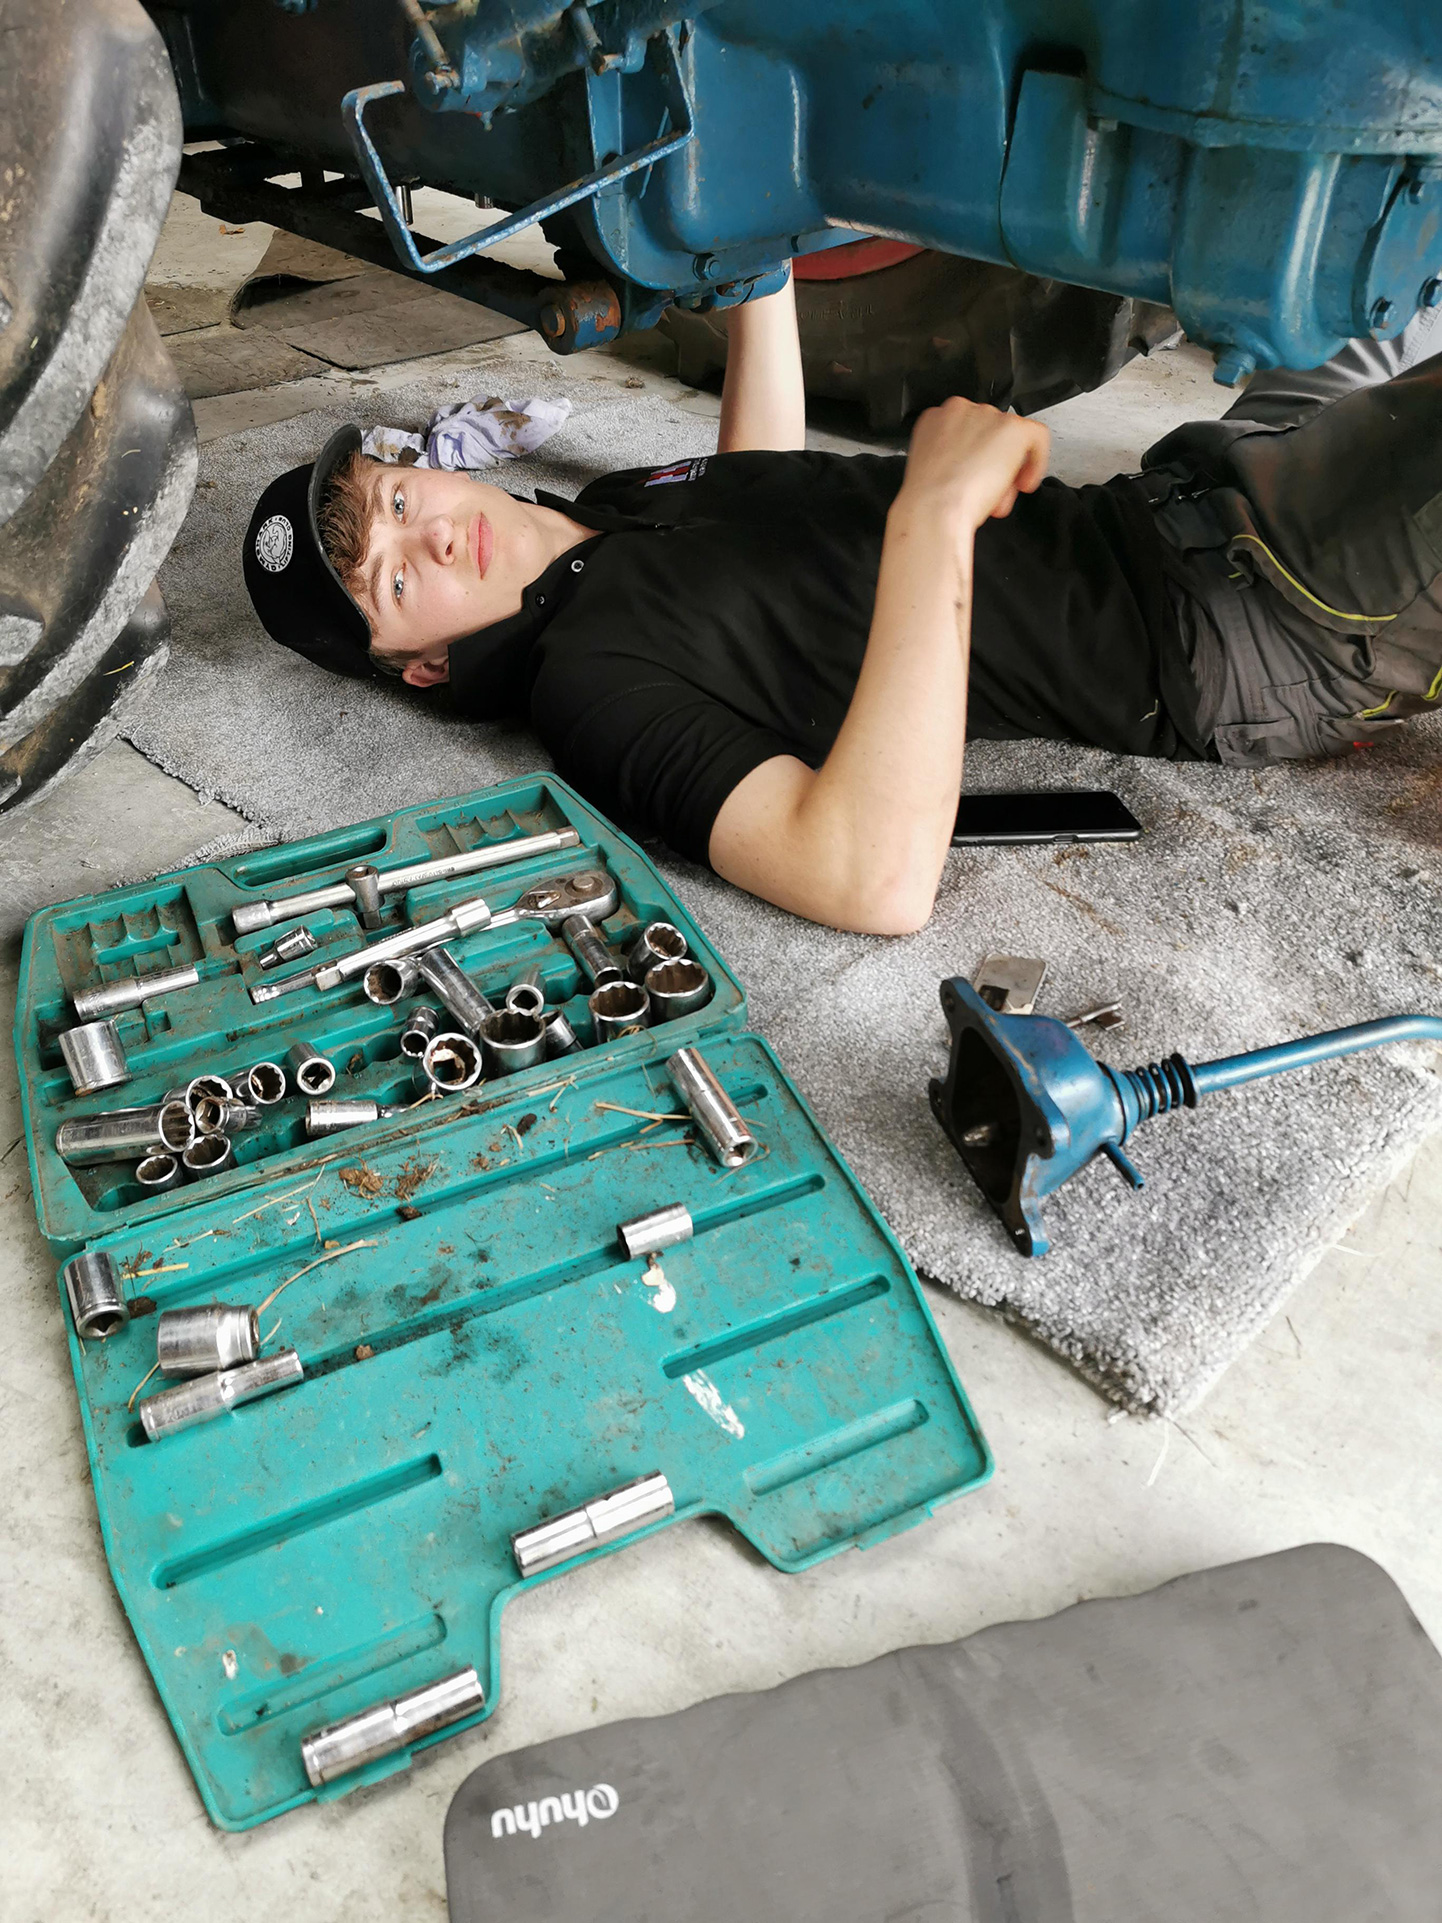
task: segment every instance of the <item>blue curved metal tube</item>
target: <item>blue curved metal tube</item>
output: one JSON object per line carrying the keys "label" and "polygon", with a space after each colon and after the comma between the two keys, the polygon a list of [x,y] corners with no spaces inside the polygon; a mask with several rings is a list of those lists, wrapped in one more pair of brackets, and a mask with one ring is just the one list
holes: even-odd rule
{"label": "blue curved metal tube", "polygon": [[1369,1022],[1191,1067],[1198,1097],[1289,1070],[1399,1041],[1429,1040],[1442,1043],[1442,1018],[1410,1013]]}

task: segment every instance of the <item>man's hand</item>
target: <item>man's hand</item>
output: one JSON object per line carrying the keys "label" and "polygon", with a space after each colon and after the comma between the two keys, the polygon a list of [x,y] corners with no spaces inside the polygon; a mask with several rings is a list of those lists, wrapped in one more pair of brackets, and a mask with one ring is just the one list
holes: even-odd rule
{"label": "man's hand", "polygon": [[1046,474],[1050,436],[1046,426],[957,396],[921,414],[912,432],[905,479],[892,511],[894,517],[924,516],[950,533],[970,557],[972,537],[986,519],[1009,515],[1019,492],[1034,492]]}
{"label": "man's hand", "polygon": [[793,756],[778,756],[756,767],[727,797],[713,826],[708,853],[715,871],[751,892],[810,919],[861,932],[900,935],[922,927],[932,910],[955,819],[965,739],[974,532],[988,517],[1009,514],[1019,492],[1034,492],[1044,476],[1049,441],[1045,427],[954,398],[921,416],[914,429],[906,476],[889,512],[870,634],[856,690],[830,753],[816,772]]}

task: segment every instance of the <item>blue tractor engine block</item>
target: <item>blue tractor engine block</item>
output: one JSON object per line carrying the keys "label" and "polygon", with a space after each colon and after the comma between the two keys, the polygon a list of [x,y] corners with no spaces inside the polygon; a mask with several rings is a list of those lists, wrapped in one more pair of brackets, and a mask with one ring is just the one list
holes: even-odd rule
{"label": "blue tractor engine block", "polygon": [[1442,293],[1442,9],[1431,0],[1186,0],[906,0],[656,0],[467,0],[427,12],[417,0],[357,0],[345,7],[292,0],[217,0],[203,8],[147,0],[167,36],[190,136],[271,143],[252,160],[265,180],[298,157],[360,179],[383,214],[404,271],[447,274],[498,244],[499,226],[426,254],[400,219],[398,187],[420,180],[515,210],[504,232],[540,221],[584,298],[498,283],[491,302],[538,325],[542,294],[559,316],[546,335],[562,352],[653,321],[669,301],[704,307],[743,299],[787,257],[871,233],[1164,305],[1218,356],[1217,379],[1233,385],[1259,366],[1316,366],[1354,336],[1392,337]]}

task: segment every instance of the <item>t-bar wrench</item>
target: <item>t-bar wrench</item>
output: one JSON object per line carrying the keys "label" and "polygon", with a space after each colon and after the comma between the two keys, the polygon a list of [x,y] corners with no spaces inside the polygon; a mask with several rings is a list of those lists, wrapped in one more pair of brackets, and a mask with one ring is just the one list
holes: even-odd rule
{"label": "t-bar wrench", "polygon": [[[381,895],[403,892],[418,886],[478,872],[579,846],[580,836],[575,828],[566,828],[491,844],[453,855],[379,871],[378,879]],[[236,935],[243,935],[325,908],[352,906],[356,898],[352,887],[344,880],[288,897],[238,905],[231,914]]]}
{"label": "t-bar wrench", "polygon": [[619,892],[614,881],[601,870],[584,870],[535,882],[511,908],[494,912],[481,896],[461,902],[444,915],[371,944],[322,967],[313,968],[274,984],[264,983],[250,990],[252,1002],[260,1004],[312,984],[324,992],[366,971],[373,963],[415,953],[481,929],[503,928],[531,918],[554,927],[570,915],[581,914],[599,922],[619,907]]}

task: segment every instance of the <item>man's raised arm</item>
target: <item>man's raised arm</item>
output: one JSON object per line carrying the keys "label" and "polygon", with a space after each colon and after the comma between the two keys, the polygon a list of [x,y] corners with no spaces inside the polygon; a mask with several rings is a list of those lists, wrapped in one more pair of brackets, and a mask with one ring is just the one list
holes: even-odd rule
{"label": "man's raised arm", "polygon": [[723,878],[794,913],[839,928],[882,934],[914,933],[930,916],[955,821],[965,740],[974,534],[988,517],[1008,514],[1019,491],[1034,491],[1045,474],[1049,435],[1042,425],[956,398],[921,415],[913,432],[905,479],[888,514],[872,622],[857,687],[832,749],[817,771],[793,756],[777,756],[754,769],[727,797],[711,829],[710,863]]}
{"label": "man's raised arm", "polygon": [[800,450],[805,446],[805,395],[792,281],[788,273],[786,284],[776,293],[724,310],[729,339],[717,452]]}

